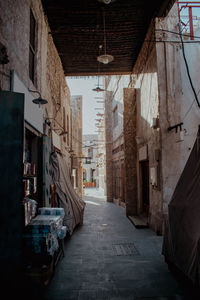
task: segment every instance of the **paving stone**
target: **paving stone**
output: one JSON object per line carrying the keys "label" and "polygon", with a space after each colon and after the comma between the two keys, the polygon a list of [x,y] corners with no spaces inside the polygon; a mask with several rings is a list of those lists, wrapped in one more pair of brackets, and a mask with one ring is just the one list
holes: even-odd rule
{"label": "paving stone", "polygon": [[[49,285],[44,291],[44,297],[41,299],[50,300],[63,300],[67,299],[86,300],[148,300],[173,300],[176,294],[181,297],[183,293],[181,288],[168,270],[161,254],[162,242],[162,237],[158,237],[149,229],[143,229],[137,230],[126,217],[124,209],[111,203],[108,203],[101,199],[90,198],[86,206],[83,226],[76,229],[71,238],[66,241],[65,246],[65,256],[57,265],[55,274]],[[90,204],[94,202],[99,205]],[[174,300],[180,300],[178,297]]]}

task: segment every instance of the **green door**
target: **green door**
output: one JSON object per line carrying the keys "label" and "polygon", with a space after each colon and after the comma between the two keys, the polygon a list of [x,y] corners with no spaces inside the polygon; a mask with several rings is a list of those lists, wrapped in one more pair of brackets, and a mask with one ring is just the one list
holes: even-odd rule
{"label": "green door", "polygon": [[7,276],[13,277],[17,272],[20,265],[21,253],[22,253],[21,240],[23,225],[23,211],[22,207],[23,193],[22,179],[23,171],[23,143],[24,121],[24,94],[19,93],[7,92],[2,91],[0,94],[0,262],[2,278],[6,280]]}

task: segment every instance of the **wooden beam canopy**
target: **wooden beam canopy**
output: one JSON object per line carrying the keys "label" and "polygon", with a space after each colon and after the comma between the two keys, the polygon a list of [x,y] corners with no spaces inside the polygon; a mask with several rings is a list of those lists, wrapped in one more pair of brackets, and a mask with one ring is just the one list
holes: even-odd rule
{"label": "wooden beam canopy", "polygon": [[[130,74],[133,68],[145,37],[148,28],[152,19],[157,16],[163,16],[169,9],[176,0],[118,0],[107,5],[95,0],[42,0],[43,7],[49,23],[50,31],[62,62],[65,74],[71,76],[78,76],[104,74]],[[100,63],[99,72],[97,58],[99,54],[99,45],[104,45],[103,9],[105,14],[106,40],[106,53],[114,56],[114,61],[106,65]],[[105,53],[103,47],[101,53]]]}

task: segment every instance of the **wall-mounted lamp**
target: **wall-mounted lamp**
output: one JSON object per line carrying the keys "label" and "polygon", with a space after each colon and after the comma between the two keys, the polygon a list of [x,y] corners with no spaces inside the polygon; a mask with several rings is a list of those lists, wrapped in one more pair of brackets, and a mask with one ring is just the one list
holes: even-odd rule
{"label": "wall-mounted lamp", "polygon": [[32,100],[32,101],[34,104],[38,104],[40,109],[40,106],[48,103],[48,101],[47,100],[42,98],[40,92],[38,91],[34,91],[29,89],[28,88],[29,92],[36,93],[40,96],[39,97]]}
{"label": "wall-mounted lamp", "polygon": [[63,131],[58,135],[62,136],[68,134],[68,132],[67,131]]}
{"label": "wall-mounted lamp", "polygon": [[[46,118],[45,120],[45,124],[47,124],[51,129],[52,130],[56,131],[58,130],[62,131],[59,133],[59,136],[62,136],[69,133],[65,130],[64,129],[60,124],[55,118]],[[60,128],[55,128],[51,127],[51,121],[49,120],[53,120]]]}
{"label": "wall-mounted lamp", "polygon": [[60,128],[52,128],[53,131],[56,131],[61,130],[61,133],[60,131],[59,136],[64,136],[62,135],[68,134],[68,132],[64,130],[63,130]]}

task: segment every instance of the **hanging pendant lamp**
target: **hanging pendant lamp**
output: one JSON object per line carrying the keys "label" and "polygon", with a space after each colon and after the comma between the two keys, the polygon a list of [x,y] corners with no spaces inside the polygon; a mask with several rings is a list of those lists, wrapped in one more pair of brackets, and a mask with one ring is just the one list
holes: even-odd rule
{"label": "hanging pendant lamp", "polygon": [[[92,90],[96,92],[101,92],[106,91],[99,86],[99,82],[100,68],[100,64],[98,60],[98,82],[97,87]],[[102,47],[102,45],[99,45],[99,53],[100,55],[100,51]]]}
{"label": "hanging pendant lamp", "polygon": [[97,87],[93,89],[93,91],[98,92],[103,92],[105,90],[103,89],[98,86]]}
{"label": "hanging pendant lamp", "polygon": [[98,1],[103,3],[106,4],[111,4],[109,3],[116,1],[114,0],[98,0]]}
{"label": "hanging pendant lamp", "polygon": [[107,64],[113,61],[114,60],[114,56],[110,55],[106,53],[106,36],[105,21],[105,11],[103,11],[103,17],[104,33],[104,53],[103,55],[99,55],[97,58],[98,61],[104,64]]}

